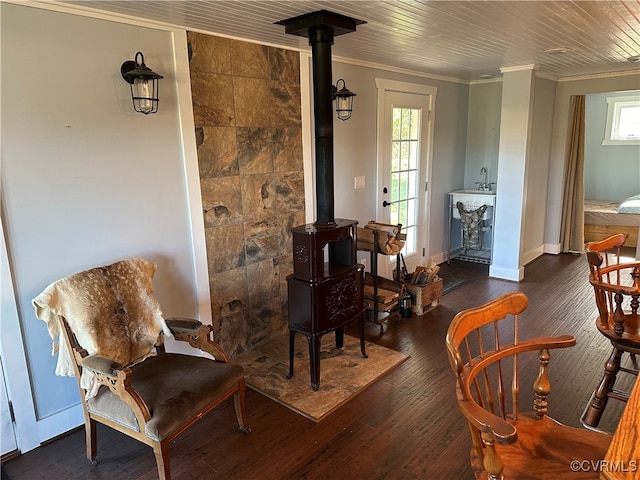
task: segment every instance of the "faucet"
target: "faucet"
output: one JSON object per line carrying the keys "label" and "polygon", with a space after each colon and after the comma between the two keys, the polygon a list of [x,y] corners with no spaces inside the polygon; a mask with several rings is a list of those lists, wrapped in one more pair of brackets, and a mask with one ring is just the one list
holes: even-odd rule
{"label": "faucet", "polygon": [[489,191],[490,189],[491,184],[487,183],[487,171],[486,167],[482,167],[480,172],[483,177],[483,182],[474,182],[479,185],[478,190],[483,191]]}

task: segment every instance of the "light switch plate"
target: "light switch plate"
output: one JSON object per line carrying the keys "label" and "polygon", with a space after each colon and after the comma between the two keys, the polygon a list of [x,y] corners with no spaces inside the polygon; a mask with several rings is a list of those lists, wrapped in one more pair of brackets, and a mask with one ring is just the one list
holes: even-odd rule
{"label": "light switch plate", "polygon": [[358,176],[354,177],[354,189],[364,189],[365,187],[365,176]]}

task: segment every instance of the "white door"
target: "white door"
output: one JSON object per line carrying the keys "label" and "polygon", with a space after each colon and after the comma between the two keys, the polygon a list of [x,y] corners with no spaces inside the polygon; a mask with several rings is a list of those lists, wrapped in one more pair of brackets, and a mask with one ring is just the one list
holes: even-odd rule
{"label": "white door", "polygon": [[17,446],[8,396],[5,382],[4,369],[2,362],[2,358],[0,358],[0,372],[2,376],[0,387],[0,456],[17,450]]}
{"label": "white door", "polygon": [[[15,285],[9,263],[5,241],[5,235],[2,216],[0,216],[0,368],[2,376],[0,407],[1,451],[2,455],[16,449],[24,453],[40,445],[39,429],[36,421],[30,379],[22,337],[22,332],[18,315],[15,293]],[[9,411],[9,397],[13,406],[13,416]],[[10,420],[12,416],[16,419]]]}
{"label": "white door", "polygon": [[[430,175],[435,88],[403,83],[377,80],[378,90],[378,182],[377,217],[379,222],[402,225],[401,233],[406,235],[405,244],[401,252],[408,272],[414,271],[416,266],[426,264],[428,253],[429,214],[428,189]],[[396,266],[396,256],[379,258],[379,274],[392,279],[392,271]]]}

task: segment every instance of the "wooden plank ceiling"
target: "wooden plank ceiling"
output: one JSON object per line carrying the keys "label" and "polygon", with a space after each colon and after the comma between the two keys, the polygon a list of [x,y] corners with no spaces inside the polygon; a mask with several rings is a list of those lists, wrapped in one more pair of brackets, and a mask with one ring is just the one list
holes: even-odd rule
{"label": "wooden plank ceiling", "polygon": [[[332,51],[335,56],[467,82],[479,79],[481,75],[500,76],[500,69],[536,64],[541,74],[553,79],[627,71],[640,74],[640,62],[630,62],[627,58],[640,55],[640,1],[506,1],[348,0],[337,1],[205,0],[138,1],[95,0],[63,2],[82,8],[96,9],[159,22],[197,31],[233,37],[286,48],[305,50],[309,48],[305,39],[285,34],[283,27],[273,22],[318,10],[325,9],[366,21],[356,32],[337,37]],[[563,49],[564,53],[546,53],[553,49]]]}

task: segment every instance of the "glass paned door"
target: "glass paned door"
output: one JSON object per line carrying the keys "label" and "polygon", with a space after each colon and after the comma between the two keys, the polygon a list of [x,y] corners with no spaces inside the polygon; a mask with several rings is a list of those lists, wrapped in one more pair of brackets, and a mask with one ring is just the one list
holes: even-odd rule
{"label": "glass paned door", "polygon": [[390,224],[402,224],[402,232],[406,234],[406,241],[404,249],[405,256],[417,253],[417,230],[419,206],[418,189],[419,184],[421,113],[420,109],[400,107],[393,107],[392,116],[391,160],[390,179],[391,184],[390,193]]}

